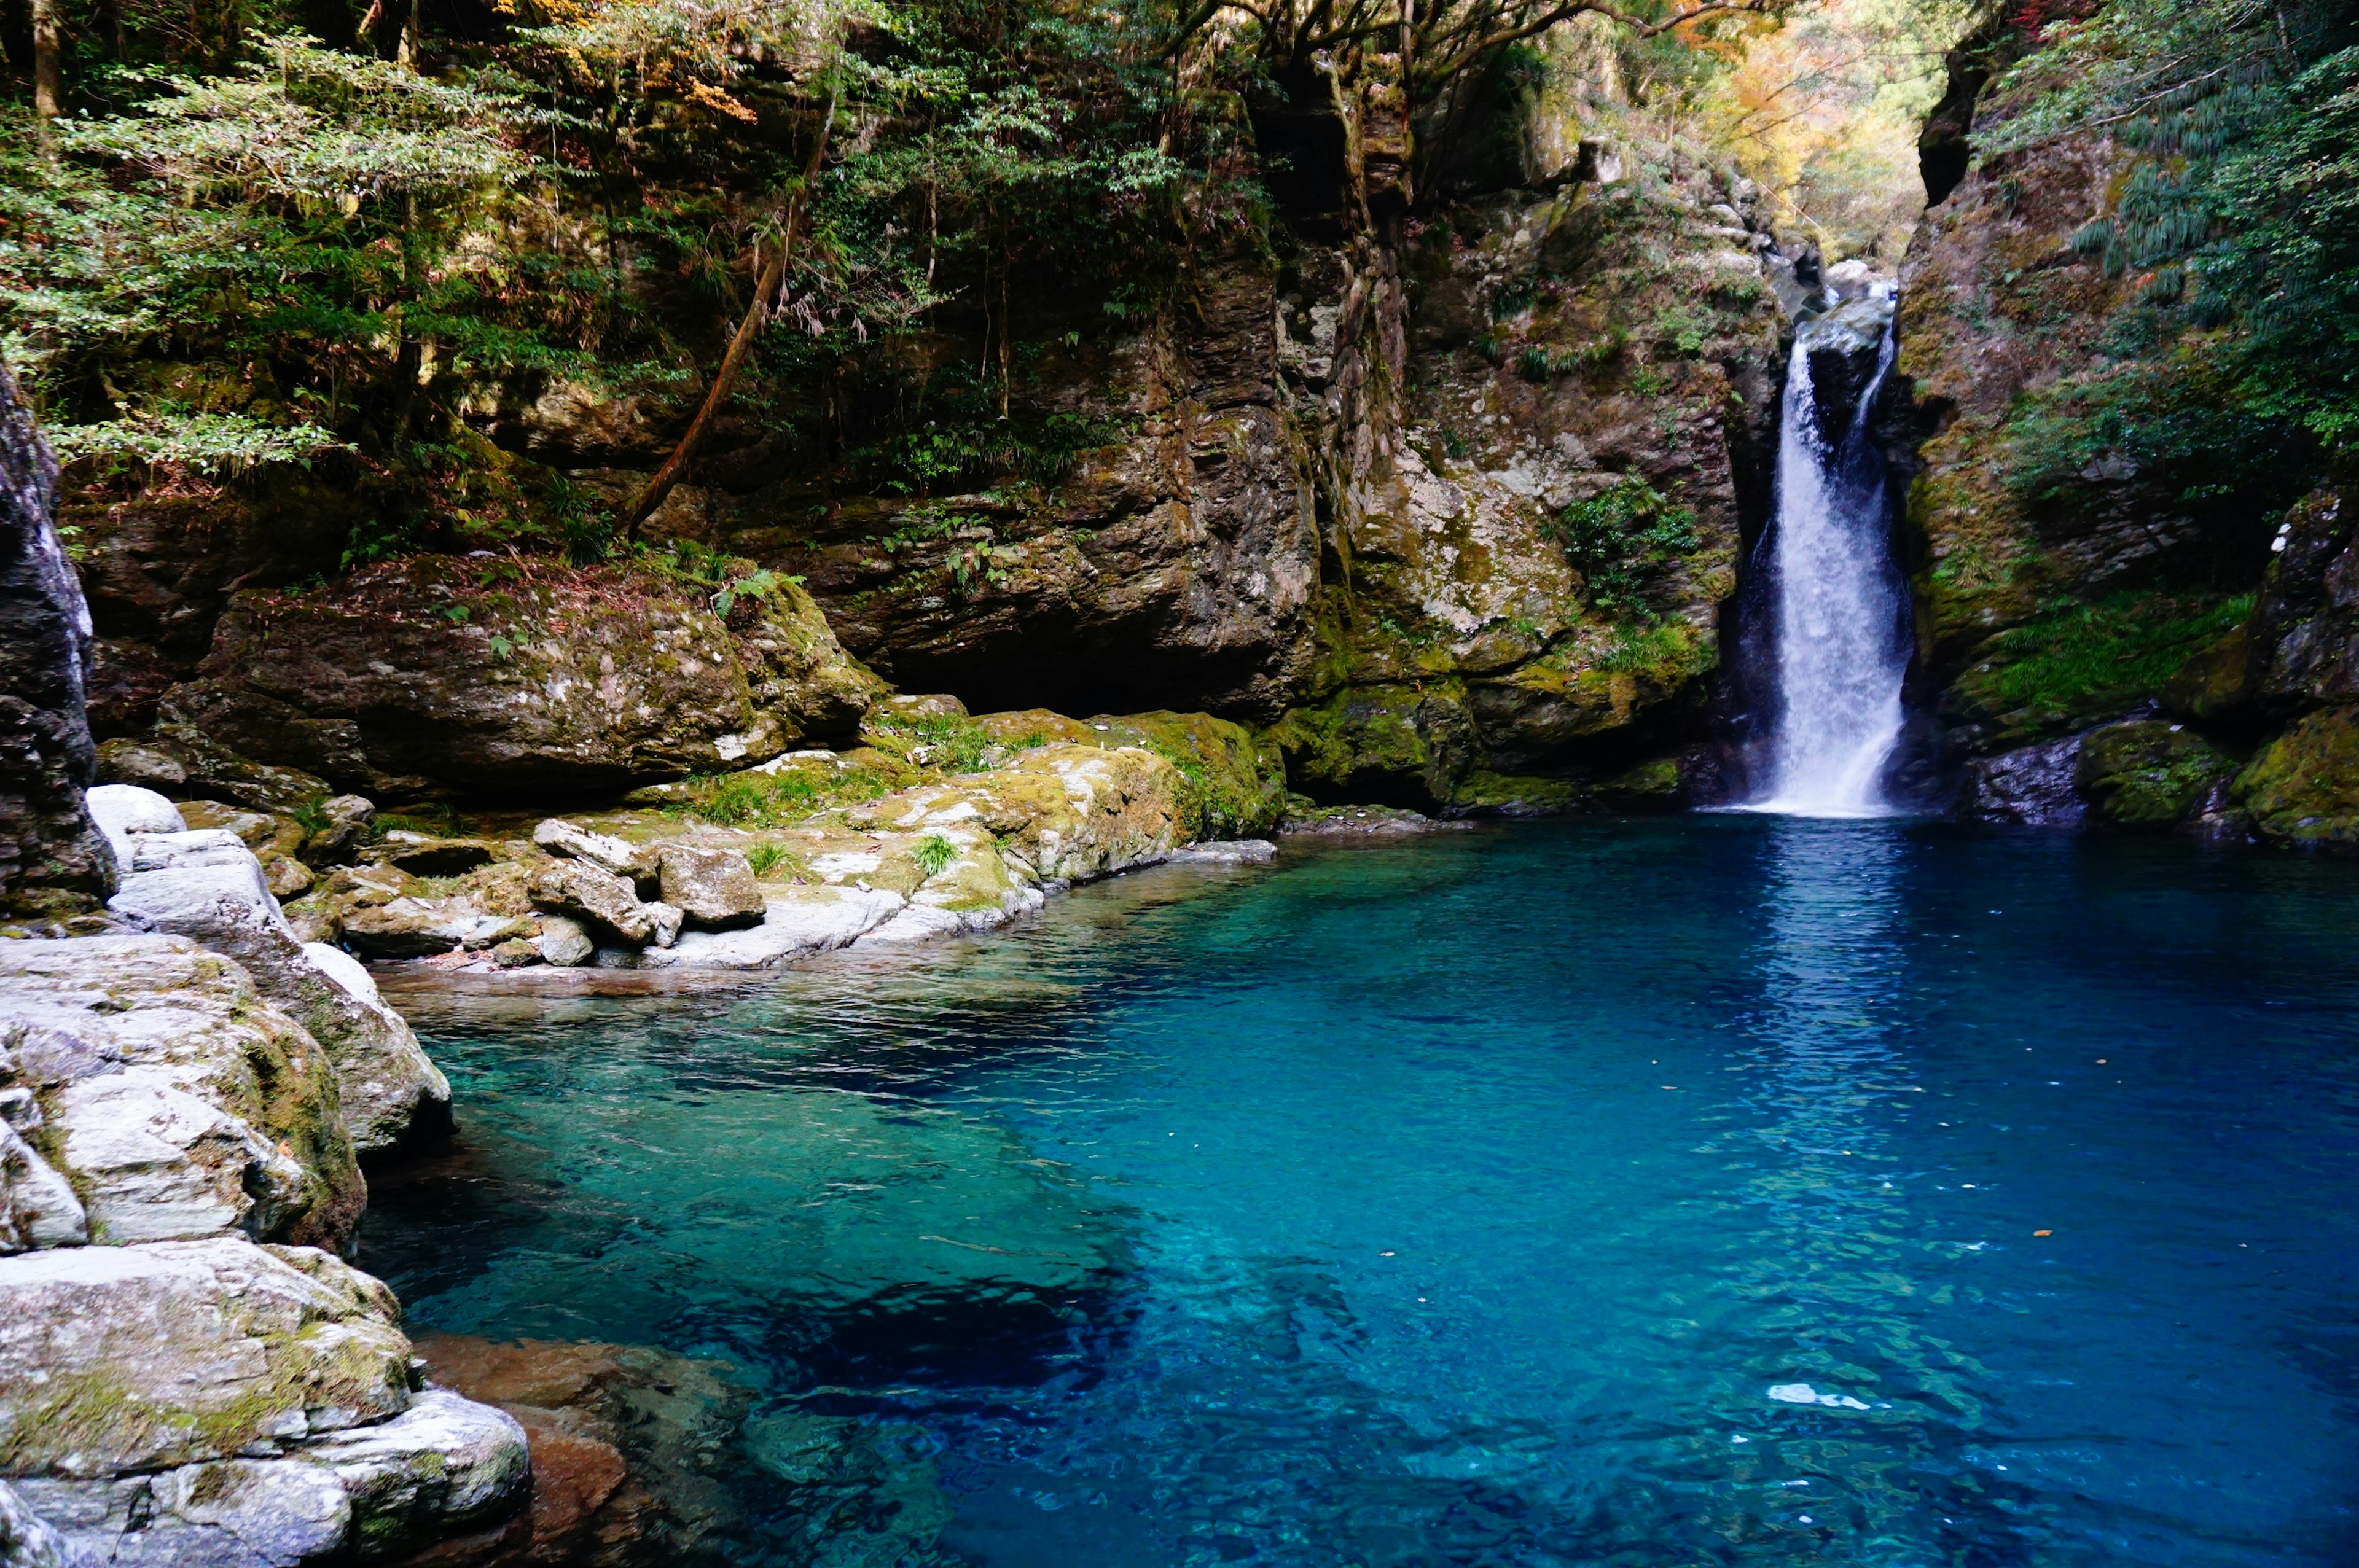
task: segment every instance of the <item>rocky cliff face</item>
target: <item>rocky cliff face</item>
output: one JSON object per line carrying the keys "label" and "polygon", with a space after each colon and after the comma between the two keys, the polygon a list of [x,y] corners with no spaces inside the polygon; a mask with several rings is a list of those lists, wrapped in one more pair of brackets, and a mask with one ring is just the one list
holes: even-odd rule
{"label": "rocky cliff face", "polygon": [[2244,473],[2201,442],[2178,462],[2140,455],[2120,438],[2121,412],[2153,418],[2168,391],[2141,344],[2142,275],[2108,269],[2088,236],[2115,213],[2135,155],[2100,132],[2075,132],[1967,166],[1961,149],[2006,122],[2015,106],[1988,83],[2031,42],[2004,25],[1951,55],[1951,90],[1926,133],[1929,208],[1903,265],[1898,370],[1910,425],[1888,430],[1908,483],[1905,538],[1919,616],[1914,697],[1938,715],[1946,761],[1962,770],[1964,813],[1984,819],[2186,831],[2218,841],[2343,842],[2350,829],[2345,504],[2339,486],[2302,497],[2303,463]]}
{"label": "rocky cliff face", "polygon": [[[1245,117],[1285,146],[1340,144],[1359,187],[1272,177],[1283,207],[1265,234],[1195,255],[1172,303],[1111,333],[1099,299],[1017,299],[1018,337],[1038,345],[1018,423],[940,439],[1006,445],[1014,478],[960,494],[923,480],[930,448],[881,484],[873,451],[732,419],[646,530],[659,545],[767,573],[777,591],[715,617],[712,589],[638,571],[428,556],[338,579],[328,556],[358,502],[294,474],[251,476],[212,495],[81,501],[101,635],[95,709],[102,736],[146,739],[157,724],[376,798],[583,795],[745,765],[847,734],[878,685],[954,693],[974,710],[1206,711],[1272,730],[1297,791],[1456,811],[1560,808],[1596,795],[1668,800],[1694,781],[1690,752],[1709,724],[1736,562],[1763,510],[1775,417],[1778,319],[1749,189],[1679,148],[1613,125],[1547,170],[1503,167],[1421,218],[1406,211],[1400,116],[1322,105]],[[661,458],[676,421],[650,401],[554,384],[484,389],[477,434],[501,462],[581,496],[622,496]],[[842,429],[877,367],[845,364],[830,382],[785,390],[799,431]],[[898,398],[954,379],[967,345],[951,329],[890,351]]]}
{"label": "rocky cliff face", "polygon": [[0,917],[51,918],[92,908],[114,888],[114,859],[82,807],[82,795],[93,777],[94,750],[83,707],[92,648],[92,624],[80,586],[53,524],[58,468],[5,366],[0,368]]}

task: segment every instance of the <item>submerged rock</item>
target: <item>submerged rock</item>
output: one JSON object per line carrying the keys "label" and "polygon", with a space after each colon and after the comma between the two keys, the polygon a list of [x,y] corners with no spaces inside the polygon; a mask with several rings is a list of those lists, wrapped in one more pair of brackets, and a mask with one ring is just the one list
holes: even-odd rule
{"label": "submerged rock", "polygon": [[530,1446],[533,1485],[527,1531],[503,1538],[483,1563],[567,1563],[599,1568],[668,1562],[739,1520],[739,1504],[722,1474],[751,1397],[724,1363],[693,1359],[647,1347],[529,1340],[506,1345],[465,1336],[422,1336],[414,1346],[432,1384],[497,1407],[519,1423]]}

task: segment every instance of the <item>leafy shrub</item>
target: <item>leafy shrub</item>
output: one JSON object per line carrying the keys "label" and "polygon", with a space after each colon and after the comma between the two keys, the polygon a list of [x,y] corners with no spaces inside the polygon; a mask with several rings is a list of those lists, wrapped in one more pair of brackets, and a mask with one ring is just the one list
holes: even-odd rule
{"label": "leafy shrub", "polygon": [[1651,618],[1643,593],[1663,564],[1693,551],[1699,545],[1693,508],[1672,504],[1641,478],[1625,477],[1596,496],[1562,507],[1544,529],[1563,546],[1568,562],[1584,577],[1591,605],[1610,615]]}
{"label": "leafy shrub", "polygon": [[929,835],[919,839],[910,849],[911,858],[928,878],[931,878],[947,869],[960,859],[960,851],[956,845],[940,835]]}

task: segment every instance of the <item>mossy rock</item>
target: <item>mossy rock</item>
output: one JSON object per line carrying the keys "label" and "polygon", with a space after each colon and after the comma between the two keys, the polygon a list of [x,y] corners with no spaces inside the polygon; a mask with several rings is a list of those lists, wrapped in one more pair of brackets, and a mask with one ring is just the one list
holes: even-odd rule
{"label": "mossy rock", "polygon": [[2143,720],[2106,726],[2089,732],[2081,742],[2074,784],[2090,806],[2093,821],[2116,827],[2136,828],[2167,827],[2180,823],[2199,808],[2216,784],[2235,772],[2235,761],[2195,732],[2161,721]]}
{"label": "mossy rock", "polygon": [[2359,848],[2359,709],[2340,708],[2311,713],[2265,747],[2235,780],[2231,791],[2251,816],[2259,833],[2272,840],[2304,847]]}
{"label": "mossy rock", "polygon": [[1205,714],[1159,710],[1126,716],[1100,715],[1090,719],[1087,727],[1103,747],[1136,746],[1161,756],[1177,767],[1186,782],[1181,802],[1182,818],[1194,839],[1217,840],[1256,836],[1274,830],[1283,816],[1288,781],[1282,752],[1240,725]]}
{"label": "mossy rock", "polygon": [[1018,751],[1056,743],[1090,745],[1098,743],[1098,732],[1085,723],[1043,708],[976,715],[973,721],[993,744]]}
{"label": "mossy rock", "polygon": [[1343,688],[1320,706],[1290,708],[1264,735],[1282,754],[1292,786],[1325,802],[1375,801],[1432,808],[1449,804],[1472,761],[1472,719],[1452,688],[1383,685]]}
{"label": "mossy rock", "polygon": [[1586,802],[1582,786],[1569,779],[1504,774],[1475,768],[1460,780],[1449,804],[1453,814],[1528,816],[1557,815],[1580,808]]}

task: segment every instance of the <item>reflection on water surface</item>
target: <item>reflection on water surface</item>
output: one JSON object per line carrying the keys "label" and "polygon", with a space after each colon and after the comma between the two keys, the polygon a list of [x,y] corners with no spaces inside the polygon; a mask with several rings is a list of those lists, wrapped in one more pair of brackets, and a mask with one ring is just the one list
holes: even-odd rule
{"label": "reflection on water surface", "polygon": [[1008,1564],[2340,1563],[2356,1557],[2353,1180],[2359,1144],[2354,871],[2334,864],[1869,822],[1719,817],[1542,825],[1306,855],[1266,871],[1160,871],[1074,893],[1026,929],[924,954],[847,955],[760,987],[645,997],[408,999],[466,1108],[464,1141],[444,1159],[378,1183],[365,1262],[392,1277],[421,1328],[644,1345],[725,1360],[752,1396],[702,1546],[733,1562]]}

